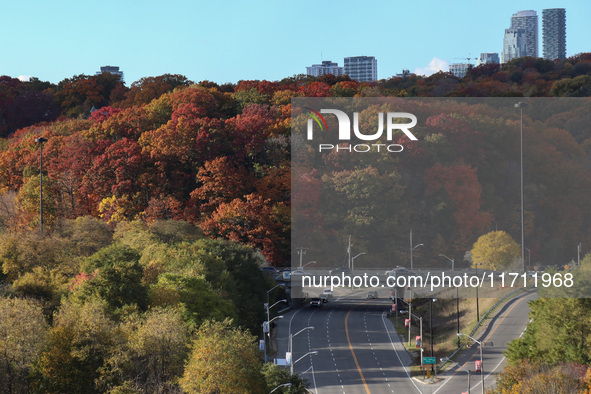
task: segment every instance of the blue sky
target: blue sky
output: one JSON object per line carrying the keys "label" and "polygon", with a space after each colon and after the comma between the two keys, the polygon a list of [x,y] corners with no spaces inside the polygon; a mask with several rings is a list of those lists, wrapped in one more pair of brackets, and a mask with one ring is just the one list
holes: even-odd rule
{"label": "blue sky", "polygon": [[[277,80],[305,72],[305,67],[327,59],[343,64],[343,58],[349,56],[376,56],[378,63],[378,78],[387,78],[406,69],[419,73],[428,72],[429,64],[449,64],[470,56],[474,58],[482,52],[501,52],[504,29],[509,27],[511,15],[517,11],[533,9],[538,12],[541,31],[543,8],[567,8],[567,56],[591,51],[590,33],[591,1],[585,0],[545,1],[498,0],[494,1],[458,0],[452,2],[432,1],[355,1],[343,0],[289,1],[283,0],[219,1],[183,0],[158,1],[106,0],[93,2],[62,0],[49,1],[29,0],[21,1],[5,0],[0,15],[0,75],[32,76],[55,83],[78,74],[92,75],[103,65],[120,65],[128,85],[142,77],[173,73],[182,74],[194,81],[208,80],[220,83],[249,79]],[[542,43],[540,30],[540,56]]]}

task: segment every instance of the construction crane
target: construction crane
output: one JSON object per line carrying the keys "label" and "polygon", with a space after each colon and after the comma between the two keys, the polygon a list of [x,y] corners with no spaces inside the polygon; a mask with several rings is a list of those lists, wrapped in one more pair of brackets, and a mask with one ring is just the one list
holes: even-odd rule
{"label": "construction crane", "polygon": [[468,57],[462,58],[453,58],[456,59],[467,60],[468,64],[471,65],[470,60],[474,59],[475,60],[478,58],[474,57],[476,58],[472,58],[470,53],[469,52]]}

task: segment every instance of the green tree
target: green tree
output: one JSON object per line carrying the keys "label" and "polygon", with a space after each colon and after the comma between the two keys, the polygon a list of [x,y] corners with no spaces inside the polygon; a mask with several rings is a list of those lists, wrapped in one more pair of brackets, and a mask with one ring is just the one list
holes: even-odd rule
{"label": "green tree", "polygon": [[530,302],[530,313],[531,321],[522,337],[511,342],[507,348],[506,355],[510,363],[515,364],[524,359],[529,359],[535,362],[543,362],[553,365],[563,362],[590,363],[591,357],[591,343],[587,340],[591,334],[591,300],[587,298],[541,298]]}
{"label": "green tree", "polygon": [[264,393],[266,386],[261,374],[258,348],[254,337],[247,332],[233,326],[229,319],[222,322],[208,321],[203,324],[198,331],[193,345],[191,354],[183,375],[179,382],[183,390],[188,393],[217,394],[229,393],[244,394]]}
{"label": "green tree", "polygon": [[512,239],[510,235],[503,231],[493,231],[478,238],[472,249],[473,268],[480,264],[480,267],[484,269],[497,270],[501,270],[508,269],[516,260],[520,255],[520,249],[517,243]]}
{"label": "green tree", "polygon": [[151,305],[163,307],[172,306],[179,306],[186,321],[191,327],[197,327],[207,319],[222,319],[235,316],[234,308],[231,300],[222,298],[219,293],[213,290],[208,282],[201,278],[188,275],[177,275],[168,273],[160,276],[158,283],[150,288]]}
{"label": "green tree", "polygon": [[588,97],[591,93],[591,76],[587,75],[581,75],[571,79],[567,78],[555,81],[550,91],[551,95],[556,97]]}
{"label": "green tree", "polygon": [[211,270],[211,275],[206,274],[206,278],[215,285],[215,271],[223,268],[219,264],[220,260],[228,274],[221,271],[224,280],[217,282],[222,290],[234,304],[237,316],[236,323],[242,327],[250,329],[252,333],[257,333],[264,318],[264,310],[260,307],[266,300],[266,294],[267,284],[260,268],[262,262],[260,256],[251,248],[231,241],[202,239],[195,244],[211,257],[204,260],[207,270]]}
{"label": "green tree", "polygon": [[90,216],[82,216],[72,220],[63,221],[61,231],[64,236],[69,238],[76,255],[81,256],[89,256],[97,252],[102,248],[108,246],[112,241],[112,233],[104,222]]}
{"label": "green tree", "polygon": [[98,251],[84,261],[81,268],[87,274],[92,274],[89,280],[77,287],[74,294],[83,300],[96,294],[106,301],[109,312],[115,315],[119,314],[124,306],[136,306],[141,310],[146,310],[148,302],[147,288],[142,284],[143,269],[139,262],[140,256],[138,252],[123,244],[115,243]]}
{"label": "green tree", "polygon": [[307,387],[309,386],[308,382],[304,379],[300,378],[297,374],[292,375],[287,369],[276,365],[272,363],[267,363],[262,366],[261,371],[267,385],[267,392],[269,392],[282,384],[291,383],[291,386],[282,388],[277,390],[276,393],[303,394],[308,393]]}
{"label": "green tree", "polygon": [[40,301],[46,314],[50,315],[59,304],[62,296],[66,294],[72,277],[78,272],[77,270],[75,258],[72,254],[71,241],[54,233],[43,237],[36,231],[4,233],[0,238],[0,264],[1,268],[0,277],[4,277],[12,287],[13,294],[25,298],[32,297]]}
{"label": "green tree", "polygon": [[43,315],[41,307],[33,301],[15,298],[0,298],[0,393],[26,393],[31,391],[28,385],[28,377],[34,363],[37,359],[46,343],[48,327]]}
{"label": "green tree", "polygon": [[110,320],[105,311],[106,303],[99,298],[93,298],[84,303],[65,302],[54,317],[54,324],[49,333],[49,345],[40,357],[35,367],[35,379],[36,391],[47,393],[94,393],[98,391],[96,383],[106,358],[110,353],[116,341],[114,322]]}
{"label": "green tree", "polygon": [[[40,179],[38,175],[29,177],[20,189],[16,198],[17,204],[22,211],[22,221],[28,223],[30,228],[38,228],[40,225],[39,206],[40,186]],[[57,215],[57,202],[56,204],[57,189],[55,183],[44,174],[43,177],[43,216],[44,226],[51,227],[55,222]]]}
{"label": "green tree", "polygon": [[141,316],[134,315],[121,324],[120,329],[122,336],[121,345],[114,348],[107,362],[101,378],[103,389],[120,390],[125,387],[132,388],[138,392],[153,393],[175,392],[179,390],[176,382],[182,375],[186,359],[189,353],[190,343],[189,331],[178,310],[169,308],[164,309],[155,308]]}

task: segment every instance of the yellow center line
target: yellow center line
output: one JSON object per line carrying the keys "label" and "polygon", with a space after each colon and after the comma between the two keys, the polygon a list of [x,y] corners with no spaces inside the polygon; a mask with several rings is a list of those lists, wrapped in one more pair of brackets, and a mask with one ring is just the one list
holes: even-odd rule
{"label": "yellow center line", "polygon": [[[350,340],[348,326],[348,319],[350,314],[358,305],[354,307],[347,313],[345,320],[345,328],[346,336],[349,348],[351,352],[358,371],[359,373],[367,394],[371,393],[364,377],[364,376],[357,359],[353,348]],[[370,301],[367,301],[359,305],[362,305]]]}

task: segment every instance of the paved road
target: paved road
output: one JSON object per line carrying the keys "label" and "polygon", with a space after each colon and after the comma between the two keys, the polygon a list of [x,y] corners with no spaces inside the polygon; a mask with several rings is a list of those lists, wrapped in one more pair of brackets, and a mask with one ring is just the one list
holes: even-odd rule
{"label": "paved road", "polygon": [[[457,367],[446,372],[438,384],[426,385],[410,378],[407,366],[410,362],[410,358],[404,349],[385,314],[392,303],[387,299],[369,300],[361,298],[364,293],[357,298],[349,297],[338,300],[334,299],[318,308],[304,307],[284,314],[285,318],[279,321],[277,334],[280,357],[284,357],[288,344],[289,332],[294,334],[308,326],[314,326],[315,330],[304,330],[293,338],[293,360],[302,359],[294,365],[294,371],[309,380],[311,390],[318,394],[418,393],[459,393],[467,388],[467,375],[463,372],[456,373]],[[486,377],[492,368],[496,368],[493,374],[487,377],[487,385],[494,383],[494,377],[502,368],[502,351],[507,341],[520,335],[527,322],[527,300],[516,300],[503,308],[484,334],[487,342],[493,341],[494,346],[485,347],[484,365]],[[476,346],[462,355],[461,364],[470,363],[473,371],[474,354],[479,354]],[[472,375],[472,390],[480,390],[479,375]],[[318,351],[317,355],[302,356],[311,351]]]}
{"label": "paved road", "polygon": [[[506,362],[503,352],[510,341],[520,336],[525,329],[528,321],[529,306],[528,302],[537,298],[537,294],[533,293],[512,300],[504,305],[497,313],[485,330],[478,334],[476,338],[484,344],[483,351],[483,362],[485,382],[485,389],[493,386],[498,375],[503,369]],[[456,360],[464,369],[463,371],[457,366],[441,375],[445,380],[439,384],[439,393],[459,393],[467,391],[468,375],[466,370],[471,370],[471,392],[482,393],[481,374],[474,374],[474,362],[480,358],[479,346],[475,343],[471,348],[463,352]]]}

